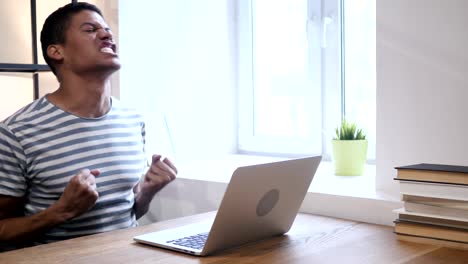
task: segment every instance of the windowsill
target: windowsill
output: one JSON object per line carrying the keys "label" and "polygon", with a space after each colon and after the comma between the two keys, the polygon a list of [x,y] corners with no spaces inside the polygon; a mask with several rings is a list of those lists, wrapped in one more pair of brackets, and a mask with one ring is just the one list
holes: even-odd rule
{"label": "windowsill", "polygon": [[[375,185],[376,165],[366,165],[365,172],[363,176],[338,176],[334,175],[333,162],[322,161],[315,175],[301,208],[301,212],[310,213],[365,222],[387,225],[392,225],[395,216],[392,210],[401,207],[401,203],[398,198],[376,191]],[[242,155],[226,155],[228,156],[209,157],[187,163],[178,164],[179,172],[178,179],[196,180],[201,185],[204,181],[208,184],[214,184],[226,186],[229,182],[233,172],[237,167],[242,166],[284,160],[287,158]]]}
{"label": "windowsill", "polygon": [[[375,180],[376,170],[375,165],[366,164],[364,175],[360,176],[338,176],[334,175],[333,163],[328,161],[322,161],[309,188],[308,192],[357,197],[363,198],[386,199],[391,199],[390,196],[381,193],[377,193],[375,187]],[[286,158],[261,156],[243,155],[229,155],[224,157],[208,158],[201,160],[192,161],[188,163],[179,164],[179,173],[178,178],[223,183],[229,183],[232,173],[236,167],[277,161],[286,160]]]}
{"label": "windowsill", "polygon": [[376,198],[375,185],[375,165],[366,165],[363,176],[338,176],[334,175],[334,167],[332,162],[324,161],[320,165],[309,189],[309,192],[323,193],[335,195],[340,195],[357,197]]}

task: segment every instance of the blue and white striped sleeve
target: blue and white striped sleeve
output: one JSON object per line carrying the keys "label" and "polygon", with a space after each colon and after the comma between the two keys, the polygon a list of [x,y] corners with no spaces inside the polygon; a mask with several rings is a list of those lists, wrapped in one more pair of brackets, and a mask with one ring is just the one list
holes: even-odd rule
{"label": "blue and white striped sleeve", "polygon": [[145,124],[143,121],[141,124],[141,133],[142,137],[143,151],[145,154],[146,142],[146,131]]}
{"label": "blue and white striped sleeve", "polygon": [[0,123],[0,194],[10,196],[21,197],[25,195],[27,184],[25,176],[26,158],[23,150],[21,146],[14,135],[4,123]]}

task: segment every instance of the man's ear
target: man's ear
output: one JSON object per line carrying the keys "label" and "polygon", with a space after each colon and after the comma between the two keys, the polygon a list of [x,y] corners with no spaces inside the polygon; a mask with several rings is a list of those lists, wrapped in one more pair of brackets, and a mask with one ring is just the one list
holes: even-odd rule
{"label": "man's ear", "polygon": [[58,45],[49,45],[47,49],[47,53],[48,57],[52,59],[57,61],[61,61],[62,60],[64,56],[63,57],[63,52],[60,46]]}

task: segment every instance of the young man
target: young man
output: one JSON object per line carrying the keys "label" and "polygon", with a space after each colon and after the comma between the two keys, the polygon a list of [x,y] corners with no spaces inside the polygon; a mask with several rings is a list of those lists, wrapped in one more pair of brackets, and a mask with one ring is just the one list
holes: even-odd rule
{"label": "young man", "polygon": [[139,114],[124,107],[115,99],[110,97],[110,76],[121,67],[112,34],[100,11],[96,6],[80,2],[66,5],[50,15],[45,22],[41,34],[43,56],[60,82],[58,90],[35,101],[0,123],[0,245],[11,247],[51,242],[95,233],[136,226],[138,218],[145,214],[154,195],[177,176],[177,168],[167,159],[161,160],[161,155],[153,155],[150,169],[146,168],[144,149],[145,137],[144,124]]}

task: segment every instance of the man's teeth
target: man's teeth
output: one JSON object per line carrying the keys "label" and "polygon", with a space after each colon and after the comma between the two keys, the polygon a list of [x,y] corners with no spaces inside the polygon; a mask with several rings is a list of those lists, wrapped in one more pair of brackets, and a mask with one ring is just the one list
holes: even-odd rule
{"label": "man's teeth", "polygon": [[115,52],[111,49],[113,48],[108,47],[104,47],[99,50],[102,52],[109,53],[113,53]]}

